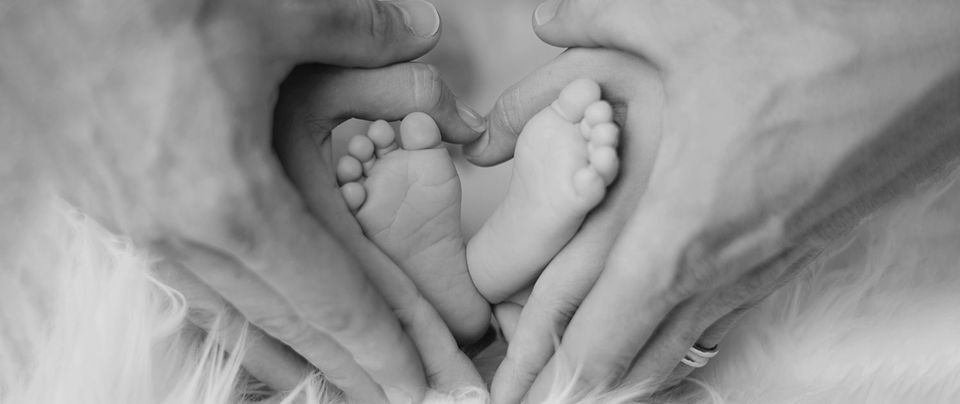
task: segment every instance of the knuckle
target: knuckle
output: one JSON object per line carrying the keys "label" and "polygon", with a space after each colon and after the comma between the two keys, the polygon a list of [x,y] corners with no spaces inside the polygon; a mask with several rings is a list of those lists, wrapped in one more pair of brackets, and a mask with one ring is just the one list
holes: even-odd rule
{"label": "knuckle", "polygon": [[533,318],[542,318],[548,320],[552,332],[559,332],[565,328],[578,308],[581,297],[573,293],[558,288],[558,290],[553,290],[545,296],[540,294],[531,294],[530,298],[526,307],[537,311],[537,315]]}
{"label": "knuckle", "polygon": [[678,283],[682,275],[682,268],[675,264],[678,261],[669,256],[661,256],[657,262],[640,264],[631,261],[635,257],[628,257],[622,258],[618,261],[612,261],[604,271],[604,276],[609,276],[616,285],[632,285],[643,290],[644,300],[647,304],[668,307],[673,307],[689,297],[684,288]]}
{"label": "knuckle", "polygon": [[427,111],[431,110],[438,106],[441,102],[443,93],[443,85],[440,72],[435,66],[423,63],[410,63],[410,72],[414,86],[413,98],[414,104],[418,110]]}
{"label": "knuckle", "polygon": [[224,204],[220,211],[209,215],[207,220],[199,221],[194,225],[202,228],[197,231],[201,243],[210,245],[238,259],[248,260],[259,255],[258,251],[261,244],[259,239],[258,228],[250,219],[252,217],[247,210],[233,207],[228,204]]}
{"label": "knuckle", "polygon": [[359,1],[357,6],[362,8],[362,12],[357,14],[364,16],[358,26],[365,28],[364,32],[368,35],[372,45],[379,45],[375,65],[387,64],[386,62],[391,56],[388,51],[393,47],[387,45],[397,37],[397,21],[399,17],[394,14],[392,8],[380,1]]}
{"label": "knuckle", "polygon": [[340,305],[331,303],[320,305],[312,310],[308,315],[310,322],[326,332],[336,335],[341,335],[354,329],[357,322],[358,317],[353,311]]}
{"label": "knuckle", "polygon": [[414,102],[417,107],[426,110],[434,109],[441,102],[443,85],[439,70],[434,65],[419,63],[411,64],[414,85],[415,83]]}
{"label": "knuckle", "polygon": [[198,327],[208,331],[212,330],[215,326],[219,329],[218,323],[221,317],[220,313],[206,308],[191,307],[188,311],[187,317],[189,321]]}
{"label": "knuckle", "polygon": [[522,112],[524,105],[520,87],[514,86],[506,91],[496,102],[494,109],[495,113],[491,115],[492,124],[503,129],[514,136],[518,135],[521,131],[525,123]]}
{"label": "knuckle", "polygon": [[549,355],[553,351],[548,351],[546,355],[538,352],[532,352],[528,349],[509,349],[515,345],[508,345],[508,351],[503,361],[506,366],[500,367],[511,370],[511,379],[517,382],[527,385],[533,382],[537,377],[542,369],[543,365],[549,360]]}
{"label": "knuckle", "polygon": [[596,386],[609,386],[619,380],[620,376],[626,373],[634,358],[633,353],[626,353],[621,350],[615,350],[607,348],[598,347],[599,350],[587,360],[582,360],[572,365],[577,366],[582,370],[578,378],[587,385]]}
{"label": "knuckle", "polygon": [[697,237],[690,241],[685,243],[677,259],[677,265],[670,283],[670,289],[673,295],[688,297],[701,292],[713,286],[720,269],[720,264],[715,249],[701,237]]}
{"label": "knuckle", "polygon": [[603,11],[614,4],[616,0],[568,0],[567,2],[566,10],[561,10],[571,15],[579,17],[579,22],[584,23],[588,23],[604,15]]}
{"label": "knuckle", "polygon": [[190,213],[180,218],[183,236],[190,240],[219,250],[235,258],[246,262],[255,263],[262,258],[267,239],[264,234],[269,228],[266,222],[277,212],[268,212],[267,209],[284,209],[276,193],[270,191],[271,187],[263,174],[242,170],[246,174],[221,177],[219,182],[211,184],[207,189],[214,189],[205,193],[188,207]]}
{"label": "knuckle", "polygon": [[394,314],[403,325],[415,324],[419,319],[426,315],[432,307],[418,290],[414,289],[411,293],[407,293],[400,299],[395,300],[391,306]]}
{"label": "knuckle", "polygon": [[284,315],[266,315],[256,318],[252,318],[251,322],[255,324],[267,333],[281,341],[292,346],[296,345],[306,340],[311,334],[307,325],[300,317],[292,314],[286,314]]}

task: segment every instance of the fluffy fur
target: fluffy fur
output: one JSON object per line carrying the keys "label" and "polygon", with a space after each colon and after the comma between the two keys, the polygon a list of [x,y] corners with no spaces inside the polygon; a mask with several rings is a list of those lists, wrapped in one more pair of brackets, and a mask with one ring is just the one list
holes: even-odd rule
{"label": "fluffy fur", "polygon": [[[742,403],[953,402],[960,400],[960,309],[960,200],[960,185],[955,181],[874,215],[842,248],[817,262],[795,282],[773,295],[744,319],[726,339],[721,352],[708,366],[690,377],[698,393],[681,401]],[[228,355],[219,348],[216,335],[206,335],[185,324],[186,309],[181,295],[150,277],[151,257],[54,198],[32,195],[5,198],[0,220],[7,225],[0,236],[0,402],[12,404],[43,403],[235,403],[256,399],[268,402],[299,403],[335,402],[337,396],[326,394],[320,378],[307,378],[293,394],[273,394],[250,382],[237,363],[241,353]],[[623,403],[647,392],[643,385],[612,392],[577,392],[564,387],[576,368],[570,367],[558,377],[551,403]],[[484,392],[467,391],[452,395],[432,393],[429,402],[485,402]],[[497,353],[487,354],[485,360],[495,362]]]}

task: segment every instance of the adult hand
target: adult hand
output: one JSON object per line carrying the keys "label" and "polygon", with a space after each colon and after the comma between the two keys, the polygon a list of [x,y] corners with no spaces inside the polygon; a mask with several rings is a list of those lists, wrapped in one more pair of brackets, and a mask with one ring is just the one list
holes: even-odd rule
{"label": "adult hand", "polygon": [[[2,120],[16,150],[28,150],[17,158],[48,170],[59,192],[116,230],[129,235],[168,259],[159,272],[183,286],[193,304],[235,313],[235,317],[221,322],[228,336],[239,327],[237,311],[269,335],[290,346],[353,399],[364,402],[421,398],[427,385],[419,347],[429,372],[454,372],[465,384],[474,382],[467,359],[450,353],[457,348],[437,317],[391,263],[368,272],[351,254],[364,249],[351,237],[346,248],[318,216],[348,215],[344,204],[306,204],[283,171],[271,147],[272,114],[279,84],[298,62],[371,68],[418,57],[436,44],[440,21],[435,9],[423,1],[388,2],[369,0],[294,1],[114,1],[39,3],[15,0],[0,11],[0,45],[9,58],[3,58]],[[328,93],[331,106],[354,99],[356,112],[396,114],[397,108],[363,101],[405,100],[413,92],[424,101],[451,140],[466,141],[478,135],[457,117],[457,107],[436,76],[408,68],[420,78],[378,93]],[[279,388],[290,388],[308,368],[275,341],[251,347],[259,374]],[[417,342],[416,346],[404,331],[393,310],[401,312]],[[320,118],[345,112],[338,106],[323,109]],[[366,277],[371,276],[390,299],[388,303]],[[366,77],[400,78],[401,70]],[[320,170],[314,174],[330,181],[333,172]],[[333,70],[324,74],[350,76],[350,70]],[[326,137],[327,131],[315,130],[313,136]]]}
{"label": "adult hand", "polygon": [[[546,268],[519,317],[506,358],[493,381],[495,402],[540,401],[549,387],[560,354],[570,366],[582,366],[575,387],[647,381],[652,387],[676,381],[692,369],[678,363],[693,343],[712,347],[741,313],[791,277],[833,241],[851,229],[871,210],[949,167],[960,154],[958,131],[960,4],[943,1],[910,2],[898,0],[864,4],[792,1],[605,1],[553,0],[541,6],[534,17],[538,36],[555,46],[612,48],[651,61],[662,79],[665,104],[651,129],[629,102],[645,97],[642,89],[619,104],[625,105],[623,158],[622,176],[603,207],[590,217],[580,233]],[[506,159],[519,127],[533,112],[544,106],[561,81],[598,75],[607,96],[621,97],[623,81],[604,80],[611,69],[625,75],[646,73],[627,63],[567,74],[566,55],[506,93],[489,119],[490,132],[466,151],[480,164]],[[553,335],[563,335],[557,356],[550,350]],[[650,148],[657,149],[651,167],[636,161],[651,154]],[[658,131],[660,142],[646,141],[648,129]]]}

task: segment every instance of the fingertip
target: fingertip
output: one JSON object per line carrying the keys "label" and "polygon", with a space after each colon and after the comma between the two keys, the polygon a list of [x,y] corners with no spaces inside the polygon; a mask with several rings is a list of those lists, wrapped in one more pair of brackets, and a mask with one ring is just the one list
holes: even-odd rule
{"label": "fingertip", "polygon": [[[525,393],[525,397],[524,402],[536,403],[540,403],[545,401],[555,383],[566,383],[562,386],[566,388],[568,383],[575,391],[579,390],[574,385],[578,381],[574,379],[568,380],[557,380],[559,375],[556,370],[557,364],[556,356],[553,356],[532,383],[529,388]],[[571,372],[566,374],[573,375],[573,369],[567,369]]]}
{"label": "fingertip", "polygon": [[330,0],[321,2],[295,2],[296,6],[279,6],[279,20],[269,24],[281,55],[297,62],[316,62],[326,64],[345,66],[378,67],[416,58],[425,54],[437,44],[441,29],[440,15],[432,4],[423,0],[384,1],[378,0]]}
{"label": "fingertip", "polygon": [[537,27],[542,26],[553,20],[557,13],[562,1],[560,0],[548,0],[543,2],[535,9],[533,17],[534,26]]}
{"label": "fingertip", "polygon": [[493,404],[503,404],[520,402],[525,392],[525,388],[532,382],[533,377],[524,378],[519,371],[516,360],[508,354],[499,365],[490,386],[491,400]]}
{"label": "fingertip", "polygon": [[463,145],[462,150],[463,154],[468,161],[477,166],[486,166],[493,165],[488,163],[489,158],[484,154],[489,144],[490,138],[489,132],[484,132],[481,136],[472,142]]}
{"label": "fingertip", "polygon": [[504,302],[494,306],[494,311],[497,321],[500,325],[503,336],[508,343],[512,340],[523,307],[513,302]]}
{"label": "fingertip", "polygon": [[568,13],[564,10],[570,7],[569,1],[561,0],[546,0],[539,5],[535,10],[532,17],[532,24],[535,34],[544,42],[551,45],[561,47],[566,47],[566,43],[571,42],[564,34],[564,30],[569,30],[571,26],[566,17]]}
{"label": "fingertip", "polygon": [[[482,133],[478,139],[465,145],[462,150],[467,160],[478,166],[485,167],[499,164],[512,158],[519,130],[514,128],[510,122],[511,118],[510,111],[503,106],[504,101],[500,101],[487,118],[486,131]],[[522,123],[518,124],[522,129]]]}
{"label": "fingertip", "polygon": [[461,100],[457,99],[455,104],[456,104],[458,114],[466,125],[475,132],[478,136],[486,131],[486,122],[481,115]]}
{"label": "fingertip", "polygon": [[419,38],[434,38],[438,36],[441,26],[441,17],[435,6],[428,2],[423,0],[405,0],[401,1],[377,1],[375,6],[391,6],[396,7],[402,17],[403,24],[410,33]]}

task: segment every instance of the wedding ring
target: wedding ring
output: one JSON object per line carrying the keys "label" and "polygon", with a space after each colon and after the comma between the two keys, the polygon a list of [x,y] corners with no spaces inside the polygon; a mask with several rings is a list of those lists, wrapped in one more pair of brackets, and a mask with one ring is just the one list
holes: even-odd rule
{"label": "wedding ring", "polygon": [[710,348],[705,348],[697,343],[692,346],[681,360],[681,363],[694,368],[700,368],[706,365],[712,357],[716,356],[718,352],[717,346]]}

